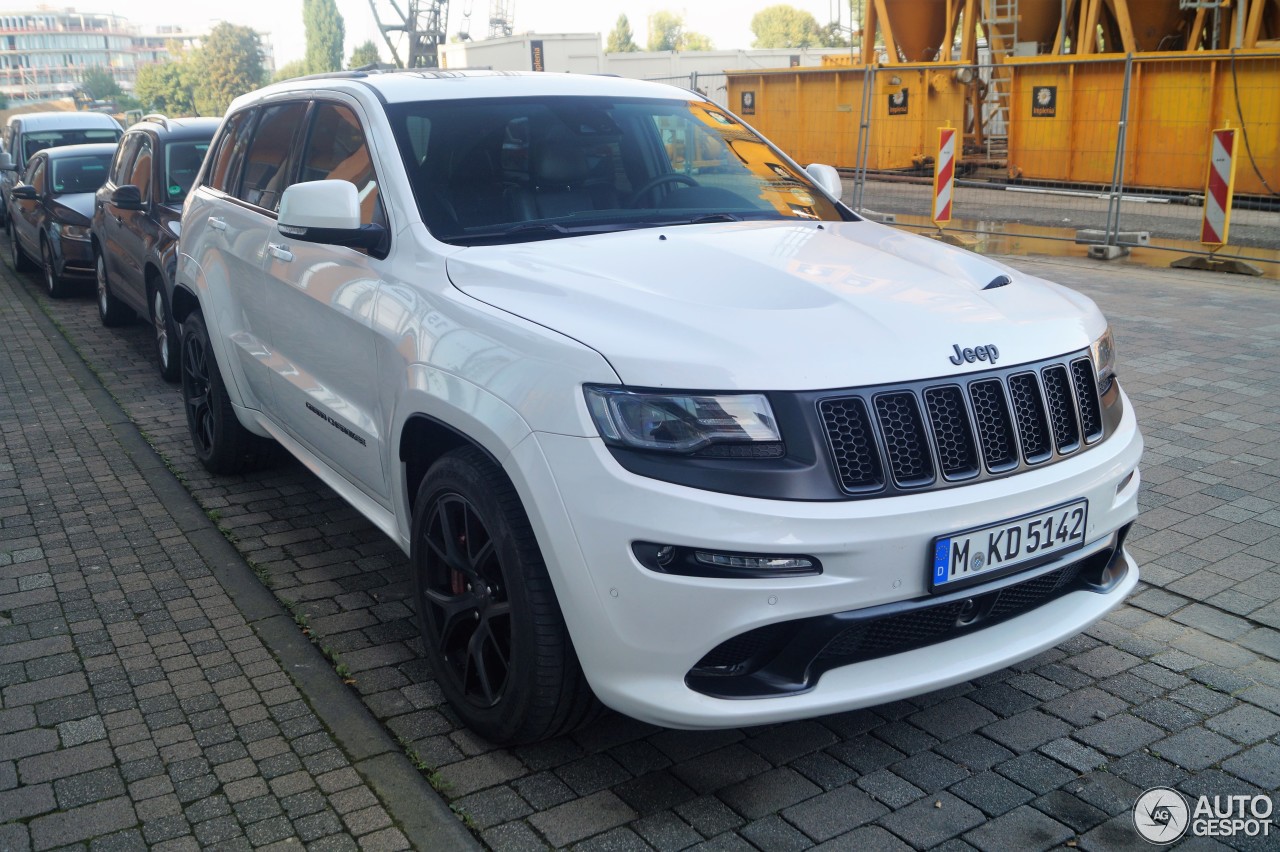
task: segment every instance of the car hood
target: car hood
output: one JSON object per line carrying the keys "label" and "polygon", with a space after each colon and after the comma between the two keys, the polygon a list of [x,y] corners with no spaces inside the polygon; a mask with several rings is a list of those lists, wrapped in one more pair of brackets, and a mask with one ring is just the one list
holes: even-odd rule
{"label": "car hood", "polygon": [[[1000,366],[1032,361],[1084,348],[1105,329],[1105,322],[1089,298],[972,253],[874,223],[767,222],[688,225],[461,250],[447,260],[448,275],[455,286],[472,297],[576,339],[603,354],[626,385],[714,390],[815,390],[947,376],[990,368],[988,360],[950,360],[977,346],[996,346]],[[1003,275],[1010,283],[985,289]]]}
{"label": "car hood", "polygon": [[56,196],[52,201],[52,206],[57,220],[67,224],[88,225],[92,216],[95,197],[95,193],[72,193]]}

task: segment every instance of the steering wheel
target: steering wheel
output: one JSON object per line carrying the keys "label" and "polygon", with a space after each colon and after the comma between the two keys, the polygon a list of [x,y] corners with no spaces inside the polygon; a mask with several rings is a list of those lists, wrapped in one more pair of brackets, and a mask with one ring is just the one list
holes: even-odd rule
{"label": "steering wheel", "polygon": [[700,186],[699,182],[687,175],[680,173],[666,173],[657,176],[644,183],[642,187],[632,194],[624,203],[624,207],[634,207],[638,201],[655,188],[667,183],[681,183],[693,187]]}

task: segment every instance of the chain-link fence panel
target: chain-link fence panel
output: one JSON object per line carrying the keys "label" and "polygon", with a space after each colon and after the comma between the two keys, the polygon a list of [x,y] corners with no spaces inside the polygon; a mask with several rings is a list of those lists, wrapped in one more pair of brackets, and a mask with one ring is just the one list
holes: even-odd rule
{"label": "chain-link fence panel", "polygon": [[1235,249],[1280,249],[1280,54],[1234,53],[1199,54],[1183,58],[1134,56],[1132,71],[1130,122],[1125,149],[1125,184],[1129,195],[1141,197],[1147,203],[1121,202],[1117,227],[1120,245],[1136,244],[1130,235],[1148,234],[1151,246],[1186,251],[1185,243],[1199,240],[1214,129],[1234,128],[1235,194],[1228,245]]}

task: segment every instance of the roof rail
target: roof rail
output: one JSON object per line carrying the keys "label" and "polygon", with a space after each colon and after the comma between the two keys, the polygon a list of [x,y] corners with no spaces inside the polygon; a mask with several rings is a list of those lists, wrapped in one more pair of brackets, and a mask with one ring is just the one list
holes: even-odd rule
{"label": "roof rail", "polygon": [[168,129],[168,117],[163,114],[157,113],[152,113],[143,116],[140,120],[142,122],[148,122],[157,123]]}

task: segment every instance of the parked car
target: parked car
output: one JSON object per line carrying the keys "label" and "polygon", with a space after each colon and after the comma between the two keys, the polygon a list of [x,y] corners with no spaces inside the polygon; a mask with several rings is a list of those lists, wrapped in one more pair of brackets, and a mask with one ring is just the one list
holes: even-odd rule
{"label": "parked car", "polygon": [[98,190],[94,207],[92,231],[99,314],[103,325],[115,325],[131,320],[136,315],[148,320],[155,330],[155,353],[160,374],[170,382],[178,378],[177,354],[179,341],[170,308],[182,204],[194,181],[220,119],[211,118],[171,118],[151,114],[129,128],[117,149],[106,183]]}
{"label": "parked car", "polygon": [[3,151],[0,155],[0,225],[8,227],[7,204],[9,191],[25,168],[32,155],[43,149],[73,145],[117,142],[122,136],[122,128],[111,116],[93,112],[41,112],[12,115],[4,129]]}
{"label": "parked car", "polygon": [[[710,99],[655,83],[585,75],[415,71],[347,74],[274,85],[233,101],[185,207],[173,310],[183,324],[181,389],[196,457],[212,472],[245,471],[277,441],[409,553],[422,640],[442,692],[464,722],[491,741],[522,742],[562,733],[590,716],[596,701],[653,724],[694,729],[757,725],[880,704],[974,678],[1075,636],[1122,601],[1139,579],[1123,540],[1136,516],[1142,436],[1115,374],[1114,345],[1105,318],[1087,297],[960,249],[861,219],[839,202],[840,176],[828,165],[799,166]],[[684,141],[678,165],[664,141]]]}
{"label": "parked car", "polygon": [[24,271],[40,267],[50,296],[59,299],[68,294],[74,278],[87,278],[93,274],[93,256],[90,240],[90,220],[95,192],[104,182],[116,146],[112,144],[87,144],[40,150],[31,157],[20,181],[11,188],[8,209],[11,257],[16,270]]}

